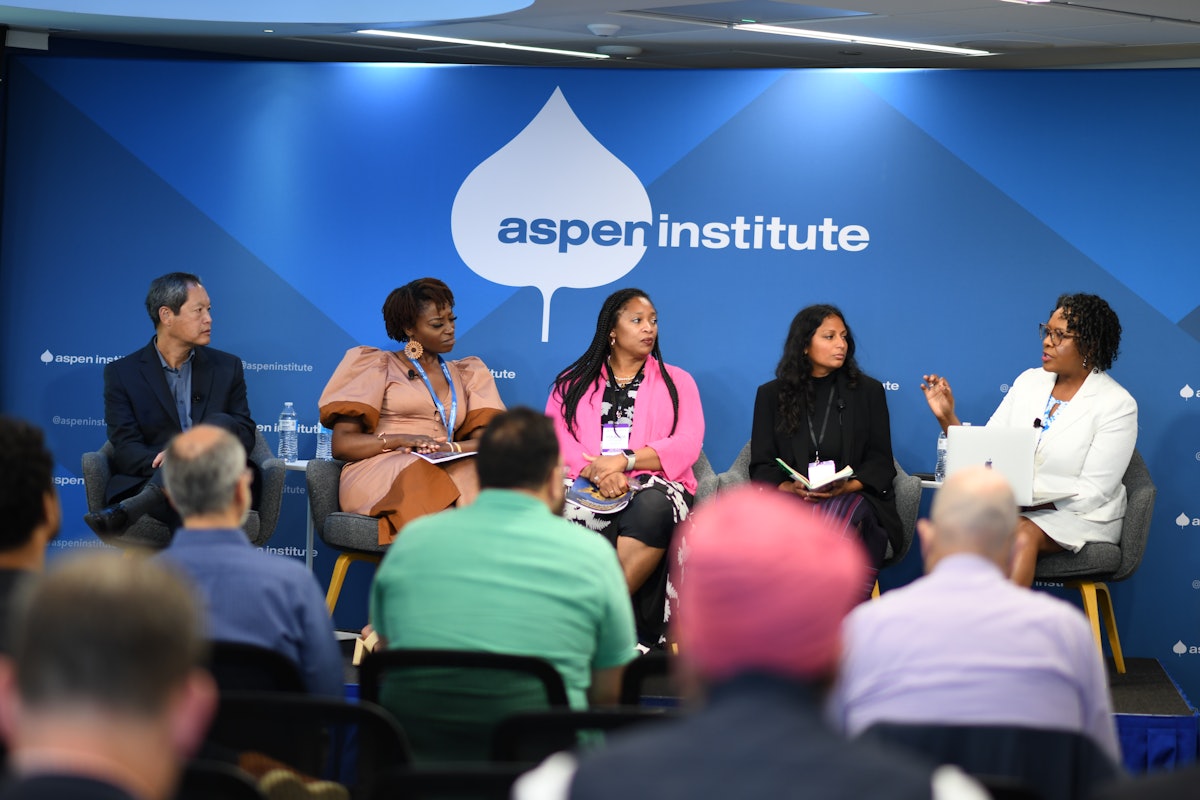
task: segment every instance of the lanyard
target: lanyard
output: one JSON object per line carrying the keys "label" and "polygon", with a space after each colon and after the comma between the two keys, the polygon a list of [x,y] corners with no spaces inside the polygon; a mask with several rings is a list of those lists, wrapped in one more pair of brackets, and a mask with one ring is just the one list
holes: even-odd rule
{"label": "lanyard", "polygon": [[814,461],[820,461],[820,442],[823,441],[832,406],[832,402],[834,393],[834,387],[830,387],[830,392],[819,438],[815,433],[813,426],[811,414],[807,416],[808,427],[810,432],[810,437],[815,451],[814,456]]}
{"label": "lanyard", "polygon": [[457,413],[457,400],[455,387],[444,359],[439,353],[437,358],[450,390],[451,398],[451,406],[448,420],[444,405],[434,390],[426,372],[418,360],[410,359],[427,388],[446,429],[448,435],[452,440]]}

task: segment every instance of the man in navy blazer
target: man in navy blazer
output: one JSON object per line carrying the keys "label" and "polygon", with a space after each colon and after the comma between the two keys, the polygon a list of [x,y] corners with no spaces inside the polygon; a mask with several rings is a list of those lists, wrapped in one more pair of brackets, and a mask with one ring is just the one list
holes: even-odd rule
{"label": "man in navy blazer", "polygon": [[108,438],[113,447],[112,474],[106,490],[106,509],[84,515],[85,522],[100,536],[119,533],[147,513],[175,528],[181,522],[163,494],[160,469],[167,443],[175,435],[201,423],[216,425],[233,432],[248,453],[254,449],[256,426],[250,415],[242,364],[239,357],[208,347],[212,329],[211,301],[198,276],[176,272],[152,280],[146,299],[146,308],[155,328],[155,335],[146,346],[107,365],[104,372],[104,398]]}

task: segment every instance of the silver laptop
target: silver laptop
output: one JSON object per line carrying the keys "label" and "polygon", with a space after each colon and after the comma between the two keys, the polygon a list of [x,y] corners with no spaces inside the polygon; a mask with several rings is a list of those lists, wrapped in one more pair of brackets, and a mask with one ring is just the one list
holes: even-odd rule
{"label": "silver laptop", "polygon": [[1034,461],[1038,430],[1032,426],[1019,428],[995,426],[952,426],[948,430],[946,475],[949,476],[969,466],[981,465],[995,469],[1009,481],[1018,505],[1024,507],[1060,500],[1072,495],[1036,496],[1033,491]]}

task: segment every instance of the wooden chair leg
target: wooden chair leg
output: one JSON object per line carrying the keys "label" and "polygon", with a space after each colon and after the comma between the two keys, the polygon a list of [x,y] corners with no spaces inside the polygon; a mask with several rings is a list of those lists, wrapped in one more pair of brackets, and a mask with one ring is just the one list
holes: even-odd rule
{"label": "wooden chair leg", "polygon": [[332,616],[351,561],[351,556],[347,553],[342,553],[337,557],[326,596],[326,603],[328,612]]}
{"label": "wooden chair leg", "polygon": [[346,576],[351,563],[355,561],[364,561],[369,562],[377,566],[382,560],[382,556],[375,554],[342,552],[337,559],[331,577],[326,597],[326,603],[328,611],[332,617]]}
{"label": "wooden chair leg", "polygon": [[871,599],[877,599],[880,595],[880,591],[877,579],[874,583],[871,594]]}
{"label": "wooden chair leg", "polygon": [[1125,666],[1118,636],[1111,598],[1106,584],[1087,581],[1071,584],[1081,592],[1084,609],[1090,623],[1096,644],[1102,658],[1104,656],[1100,621],[1103,616],[1107,631],[1116,669],[1119,674],[1125,674]]}
{"label": "wooden chair leg", "polygon": [[1111,595],[1105,583],[1096,583],[1100,614],[1104,621],[1117,672],[1121,674],[1125,674],[1125,666],[1119,638]]}

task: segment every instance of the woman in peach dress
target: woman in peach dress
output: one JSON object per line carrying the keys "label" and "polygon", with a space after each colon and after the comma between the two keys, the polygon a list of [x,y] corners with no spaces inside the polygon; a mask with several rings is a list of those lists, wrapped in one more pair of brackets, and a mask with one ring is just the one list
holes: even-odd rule
{"label": "woman in peach dress", "polygon": [[432,464],[417,454],[473,452],[486,426],[504,408],[491,373],[478,357],[444,360],[455,344],[454,298],[445,282],[425,277],[394,290],[384,303],[383,313],[388,336],[404,345],[398,352],[362,346],[349,349],[323,391],[319,403],[321,422],[333,430],[332,447],[334,457],[348,462],[341,473],[340,504],[343,511],[379,517],[379,544],[389,544],[408,520],[472,501],[479,492],[473,457]]}

